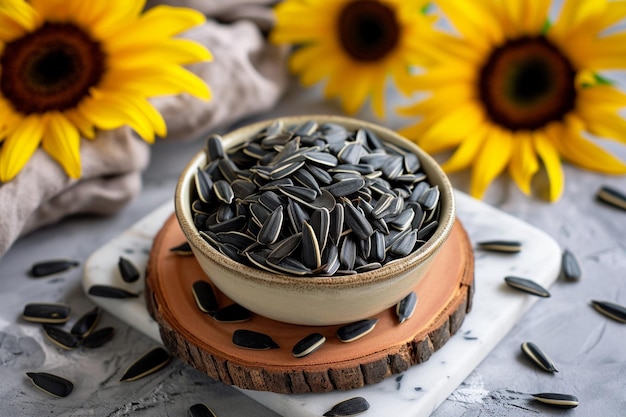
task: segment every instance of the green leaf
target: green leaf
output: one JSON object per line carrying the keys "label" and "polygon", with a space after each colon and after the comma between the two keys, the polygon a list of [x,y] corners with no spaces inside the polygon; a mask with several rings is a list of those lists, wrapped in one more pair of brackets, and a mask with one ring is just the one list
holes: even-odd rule
{"label": "green leaf", "polygon": [[546,35],[552,25],[552,23],[549,18],[547,18],[544,23],[541,29],[541,33],[542,35]]}

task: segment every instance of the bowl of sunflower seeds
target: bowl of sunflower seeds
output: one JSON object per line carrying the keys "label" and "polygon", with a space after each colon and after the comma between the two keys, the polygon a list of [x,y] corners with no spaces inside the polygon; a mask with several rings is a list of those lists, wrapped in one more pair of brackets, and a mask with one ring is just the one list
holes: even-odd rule
{"label": "bowl of sunflower seeds", "polygon": [[228,297],[254,313],[279,321],[303,325],[336,325],[368,318],[396,304],[406,296],[424,276],[438,251],[449,237],[455,218],[455,205],[451,184],[437,163],[415,144],[382,126],[347,117],[314,115],[285,117],[256,123],[235,130],[223,136],[213,135],[208,138],[205,147],[194,156],[180,176],[175,195],[175,209],[178,222],[198,262],[213,284]]}

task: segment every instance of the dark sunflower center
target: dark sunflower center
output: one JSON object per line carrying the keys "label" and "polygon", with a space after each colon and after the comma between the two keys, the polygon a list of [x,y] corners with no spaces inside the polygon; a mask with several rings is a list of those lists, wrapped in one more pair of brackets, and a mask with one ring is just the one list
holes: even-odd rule
{"label": "dark sunflower center", "polygon": [[56,110],[60,111],[75,107],[89,92],[90,88],[98,84],[105,70],[105,55],[99,43],[94,41],[82,30],[75,25],[62,23],[46,23],[39,29],[5,45],[4,52],[0,58],[0,90],[17,111],[25,115]]}
{"label": "dark sunflower center", "polygon": [[540,128],[552,121],[562,120],[565,115],[574,108],[576,96],[575,83],[575,70],[571,63],[556,47],[543,37],[521,38],[509,41],[493,51],[480,73],[479,89],[480,97],[492,121],[509,130],[531,130]]}
{"label": "dark sunflower center", "polygon": [[361,61],[375,61],[381,59],[395,48],[399,40],[400,28],[394,10],[379,1],[371,0],[356,0],[347,4],[340,13],[337,23],[337,27],[340,43],[346,53],[356,60]]}

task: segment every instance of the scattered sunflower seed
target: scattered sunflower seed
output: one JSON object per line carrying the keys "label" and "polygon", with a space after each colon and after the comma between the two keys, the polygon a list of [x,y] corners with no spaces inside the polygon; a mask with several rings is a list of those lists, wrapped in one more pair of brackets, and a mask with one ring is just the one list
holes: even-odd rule
{"label": "scattered sunflower seed", "polygon": [[53,343],[59,347],[66,350],[71,350],[76,348],[80,345],[80,340],[75,335],[71,334],[60,328],[49,324],[43,326],[45,336]]}
{"label": "scattered sunflower seed", "polygon": [[118,262],[118,268],[120,272],[120,275],[125,282],[129,283],[136,282],[140,276],[139,272],[133,263],[129,260],[125,258],[120,256]]}
{"label": "scattered sunflower seed", "polygon": [[542,297],[550,297],[549,291],[533,281],[525,278],[516,277],[512,276],[508,276],[504,278],[507,285],[515,289],[534,295]]}
{"label": "scattered sunflower seed", "polygon": [[95,296],[107,298],[116,298],[120,299],[127,298],[135,298],[139,296],[138,294],[126,290],[122,288],[112,286],[95,284],[91,286],[88,290],[88,294]]}
{"label": "scattered sunflower seed", "polygon": [[181,244],[170,248],[170,252],[172,252],[182,256],[192,255],[193,253],[190,245],[189,242],[185,242]]}
{"label": "scattered sunflower seed", "polygon": [[626,323],[626,307],[618,304],[606,301],[602,301],[592,300],[591,303],[594,308],[599,312],[604,315],[617,321],[622,323]]}
{"label": "scattered sunflower seed", "polygon": [[214,314],[219,308],[216,296],[210,283],[202,280],[198,280],[192,284],[192,293],[197,306],[203,313],[210,314]]}
{"label": "scattered sunflower seed", "polygon": [[293,356],[300,358],[309,355],[317,350],[325,343],[326,339],[324,336],[319,333],[312,333],[305,337],[295,344],[292,350]]}
{"label": "scattered sunflower seed", "polygon": [[49,394],[56,397],[67,397],[72,391],[74,386],[73,383],[66,379],[50,373],[42,372],[27,372],[26,374],[32,381],[36,387]]}
{"label": "scattered sunflower seed", "polygon": [[551,373],[558,372],[551,358],[532,342],[524,342],[521,346],[522,352],[534,363],[544,370]]}
{"label": "scattered sunflower seed", "polygon": [[341,327],[337,330],[337,336],[341,342],[351,342],[356,340],[364,336],[372,331],[376,325],[378,321],[377,317],[376,319],[365,319],[352,323],[345,325]]}
{"label": "scattered sunflower seed", "polygon": [[88,348],[96,348],[101,346],[112,339],[114,335],[115,331],[113,327],[105,327],[95,331],[83,338],[81,343],[83,347]]}
{"label": "scattered sunflower seed", "polygon": [[370,405],[365,398],[361,397],[353,397],[337,404],[333,406],[330,410],[323,414],[324,417],[345,417],[354,416],[362,413],[366,411],[370,408]]}
{"label": "scattered sunflower seed", "polygon": [[81,317],[73,326],[70,331],[70,333],[80,338],[83,338],[89,335],[95,328],[99,321],[101,317],[101,311],[99,307],[95,307],[94,309],[88,312]]}
{"label": "scattered sunflower seed", "polygon": [[500,240],[491,240],[489,241],[478,242],[478,248],[482,250],[489,251],[508,253],[519,253],[522,249],[522,242],[518,241]]}
{"label": "scattered sunflower seed", "polygon": [[614,207],[626,210],[626,194],[612,187],[608,186],[603,186],[598,190],[597,197],[598,200]]}
{"label": "scattered sunflower seed", "polygon": [[34,277],[42,277],[65,271],[80,264],[78,261],[63,259],[56,260],[49,260],[40,262],[33,264],[30,270],[30,275]]}
{"label": "scattered sunflower seed", "polygon": [[237,346],[248,349],[257,350],[266,350],[279,348],[279,345],[269,336],[265,334],[249,330],[239,329],[233,333],[232,342]]}
{"label": "scattered sunflower seed", "polygon": [[160,347],[158,347],[151,350],[143,355],[129,366],[124,373],[120,381],[133,381],[151,374],[159,370],[169,363],[171,356],[166,350]]}
{"label": "scattered sunflower seed", "polygon": [[578,261],[575,255],[569,250],[565,249],[562,255],[562,266],[561,271],[564,278],[569,281],[578,281],[582,276],[582,270]]}
{"label": "scattered sunflower seed", "polygon": [[68,322],[71,309],[69,305],[61,303],[32,303],[25,306],[23,312],[23,318],[28,321],[37,323],[58,324]]}
{"label": "scattered sunflower seed", "polygon": [[220,309],[213,314],[213,318],[218,322],[233,323],[244,322],[251,319],[251,312],[242,306],[238,304],[232,304],[227,306]]}
{"label": "scattered sunflower seed", "polygon": [[188,412],[188,417],[217,417],[217,415],[209,408],[205,405],[200,403],[193,405],[189,407]]}
{"label": "scattered sunflower seed", "polygon": [[531,394],[536,400],[545,404],[559,408],[566,408],[564,409],[574,408],[579,405],[579,401],[577,397],[573,395],[566,394],[552,393],[540,393],[536,394]]}
{"label": "scattered sunflower seed", "polygon": [[413,314],[415,310],[418,300],[417,296],[415,292],[411,291],[408,295],[404,297],[401,301],[397,303],[396,308],[396,314],[400,323],[402,323],[410,318]]}

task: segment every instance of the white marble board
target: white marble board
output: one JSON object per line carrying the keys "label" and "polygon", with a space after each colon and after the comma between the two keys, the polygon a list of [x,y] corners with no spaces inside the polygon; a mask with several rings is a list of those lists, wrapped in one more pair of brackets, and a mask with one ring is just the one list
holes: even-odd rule
{"label": "white marble board", "polygon": [[[488,354],[530,307],[542,299],[516,291],[504,285],[503,278],[508,275],[527,277],[548,288],[559,277],[561,250],[556,242],[543,232],[509,215],[457,191],[457,215],[467,230],[473,243],[484,240],[501,239],[520,240],[524,248],[519,254],[499,254],[475,250],[475,292],[472,311],[466,318],[460,330],[426,362],[415,366],[402,374],[391,377],[377,384],[354,390],[325,393],[290,395],[241,390],[245,394],[281,415],[293,417],[309,417],[320,416],[336,403],[353,396],[364,396],[372,406],[365,415],[377,416],[414,417],[428,416],[438,407]],[[141,270],[145,269],[152,241],[164,222],[173,211],[173,202],[160,207],[92,254],[86,263],[83,284],[85,292],[93,284],[104,284],[120,286],[136,292],[143,292],[143,279],[133,284],[125,284],[119,276],[117,262],[120,256],[128,258]],[[120,300],[89,296],[93,301],[107,311],[160,343],[157,323],[148,316],[143,297]]]}

